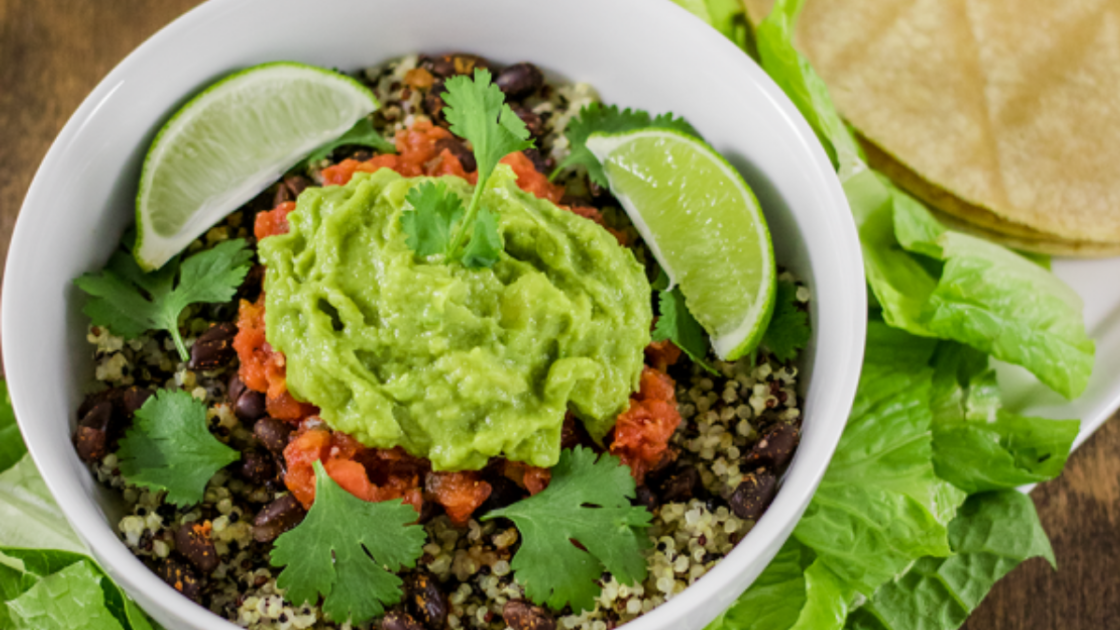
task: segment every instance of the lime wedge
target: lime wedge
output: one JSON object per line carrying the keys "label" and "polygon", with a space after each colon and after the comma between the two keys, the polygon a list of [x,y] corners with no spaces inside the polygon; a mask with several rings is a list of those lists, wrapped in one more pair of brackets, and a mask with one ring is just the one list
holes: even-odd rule
{"label": "lime wedge", "polygon": [[228,213],[254,197],[314,149],[345,133],[355,122],[380,107],[372,92],[357,81],[325,69],[292,62],[278,62],[255,66],[223,78],[183,105],[161,129],[149,149],[142,169],[136,208],[138,236],[134,251],[138,263],[145,269],[157,269]]}
{"label": "lime wedge", "polygon": [[771,238],[758,201],[738,172],[705,142],[672,130],[648,128],[619,134],[594,133],[588,139],[585,146],[602,162],[611,190],[622,205],[674,286],[679,284],[690,312],[710,335],[715,352],[721,359],[733,360],[755,349],[772,316],[776,282]]}

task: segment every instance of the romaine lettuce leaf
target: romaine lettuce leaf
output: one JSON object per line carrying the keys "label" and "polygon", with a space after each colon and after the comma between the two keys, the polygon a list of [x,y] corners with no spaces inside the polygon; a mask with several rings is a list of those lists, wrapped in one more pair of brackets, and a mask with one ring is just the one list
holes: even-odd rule
{"label": "romaine lettuce leaf", "polygon": [[687,10],[706,22],[738,46],[744,49],[748,36],[748,27],[744,7],[740,0],[672,0],[678,5]]}
{"label": "romaine lettuce leaf", "polygon": [[0,472],[4,472],[16,464],[27,452],[18,428],[14,414],[11,407],[6,381],[0,379]]}
{"label": "romaine lettuce leaf", "polygon": [[1020,416],[1002,409],[995,372],[989,368],[987,356],[959,343],[940,342],[935,360],[933,440],[935,469],[938,475],[969,493],[1012,488],[1055,478],[1063,469],[1080,426],[1078,420],[1056,420]]}
{"label": "romaine lettuce leaf", "polygon": [[862,606],[851,614],[846,626],[847,630],[953,630],[959,628],[996,582],[1023,561],[1032,557],[1042,557],[1056,565],[1052,550],[1030,498],[1014,490],[979,494],[970,497],[950,526],[950,538],[955,554],[947,558],[923,558],[897,579],[884,585]]}
{"label": "romaine lettuce leaf", "polygon": [[101,586],[102,577],[89,560],[84,560],[68,566],[55,573],[42,578],[29,589],[6,603],[13,628],[21,630],[124,630],[121,624],[109,611],[105,604],[105,595]]}
{"label": "romaine lettuce leaf", "polygon": [[944,228],[917,200],[897,188],[892,188],[895,229],[899,243],[909,251],[941,260],[945,265],[936,287],[927,297],[919,319],[933,336],[966,343],[999,359],[1025,367],[1051,388],[1068,398],[1076,397],[1084,390],[1093,367],[1095,346],[1084,328],[1081,297],[1050,272],[1013,251],[985,240]]}

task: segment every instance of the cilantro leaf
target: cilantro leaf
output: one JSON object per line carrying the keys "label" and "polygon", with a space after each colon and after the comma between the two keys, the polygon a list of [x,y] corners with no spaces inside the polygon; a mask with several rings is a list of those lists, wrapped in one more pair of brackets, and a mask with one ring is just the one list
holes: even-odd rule
{"label": "cilantro leaf", "polygon": [[424,528],[416,524],[417,514],[413,508],[397,500],[373,503],[358,499],[343,489],[327,475],[321,463],[314,462],[316,478],[316,499],[303,522],[277,539],[271,555],[272,565],[285,567],[278,577],[277,585],[286,590],[286,597],[293,603],[316,602],[321,594],[325,598],[321,608],[335,621],[359,624],[384,612],[384,607],[400,601],[402,580],[393,573],[404,567],[412,567],[421,555],[426,536]]}
{"label": "cilantro leaf", "polygon": [[419,186],[411,189],[406,197],[406,201],[411,205],[413,209],[404,211],[400,218],[402,230],[406,233],[406,243],[418,256],[427,256],[446,252],[453,228],[463,215],[462,202],[456,194],[448,190],[444,185],[425,182]]}
{"label": "cilantro leaf", "polygon": [[777,285],[774,311],[763,337],[762,342],[778,360],[784,362],[793,359],[801,349],[805,347],[811,335],[808,323],[807,313],[799,308],[796,296],[797,287],[793,282],[779,281]]}
{"label": "cilantro leaf", "polygon": [[498,86],[492,82],[489,70],[477,68],[472,79],[465,76],[457,76],[446,81],[446,93],[442,96],[446,105],[443,112],[452,133],[471,142],[477,163],[480,188],[502,158],[511,153],[532,147],[527,127],[505,102],[504,95]]}
{"label": "cilantro leaf", "polygon": [[671,341],[690,357],[696,363],[712,374],[719,374],[706,360],[710,344],[706,333],[687,308],[684,297],[678,286],[669,291],[663,289],[659,290],[659,315],[651,337],[652,341]]}
{"label": "cilantro leaf", "polygon": [[395,144],[376,131],[368,117],[362,117],[353,127],[340,137],[321,147],[308,156],[304,162],[304,166],[323,160],[339,147],[349,145],[359,145],[368,147],[383,154],[396,152]]}
{"label": "cilantro leaf", "polygon": [[620,109],[615,105],[605,106],[600,103],[591,103],[583,108],[578,117],[570,121],[565,130],[571,151],[568,157],[556,167],[549,179],[554,179],[562,169],[582,164],[586,167],[591,180],[603,187],[608,187],[608,182],[599,160],[586,148],[586,140],[592,133],[599,132],[616,133],[651,127],[671,129],[700,138],[692,126],[683,119],[667,113],[652,117],[649,113],[642,110]]}
{"label": "cilantro leaf", "polygon": [[468,268],[473,269],[489,267],[496,263],[503,248],[503,243],[498,230],[496,214],[485,208],[481,208],[474,224],[473,233],[464,251],[462,259],[463,265]]}
{"label": "cilantro leaf", "polygon": [[650,524],[651,516],[645,508],[631,505],[629,499],[635,497],[635,484],[628,467],[621,465],[618,458],[605,454],[598,457],[589,449],[577,447],[562,451],[548,487],[536,495],[485,515],[482,520],[504,517],[513,521],[520,532],[522,543],[511,564],[528,597],[535,602],[559,610],[569,603],[575,612],[593,609],[601,588],[596,583],[604,570],[611,572],[622,585],[645,580],[648,571],[642,551],[650,545],[643,529]]}
{"label": "cilantro leaf", "polygon": [[240,453],[220,442],[207,428],[205,404],[183,391],[158,390],[135,413],[135,422],[121,441],[118,453],[121,473],[130,482],[136,485],[158,490],[167,490],[167,501],[183,507],[202,501],[207,482],[217,471],[240,458]]}
{"label": "cilantro leaf", "polygon": [[179,332],[178,319],[184,308],[195,303],[224,302],[231,299],[249,269],[252,252],[246,248],[244,239],[234,239],[193,255],[181,263],[175,258],[158,270],[144,274],[130,253],[118,248],[102,272],[85,274],[73,281],[79,288],[92,297],[83,309],[94,325],[107,327],[113,334],[132,339],[149,330],[165,330],[170,333],[183,361],[189,360],[189,354]]}
{"label": "cilantro leaf", "polygon": [[[448,248],[448,254],[453,257],[457,255],[469,234],[478,235],[483,230],[480,244],[475,247],[485,252],[499,241],[496,221],[485,223],[482,228],[475,227],[475,219],[479,212],[482,194],[498,162],[508,154],[530,148],[534,144],[524,123],[505,102],[504,95],[498,86],[491,81],[492,76],[487,69],[476,68],[473,79],[463,76],[454,77],[445,83],[446,93],[442,96],[446,105],[443,111],[453,133],[469,141],[472,145],[477,164],[477,182],[465,218],[458,226]],[[485,258],[472,257],[472,261],[477,264]]]}

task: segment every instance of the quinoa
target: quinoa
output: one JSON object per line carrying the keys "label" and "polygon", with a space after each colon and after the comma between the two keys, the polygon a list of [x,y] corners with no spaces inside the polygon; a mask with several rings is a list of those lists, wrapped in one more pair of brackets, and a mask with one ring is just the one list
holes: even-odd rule
{"label": "quinoa", "polygon": [[[671,369],[681,421],[670,441],[670,458],[665,468],[650,471],[636,501],[652,511],[647,558],[648,576],[641,584],[621,584],[607,573],[599,581],[602,588],[594,609],[577,614],[567,608],[554,616],[561,629],[604,630],[614,628],[667,602],[701,578],[739,543],[755,524],[735,501],[749,477],[780,474],[780,464],[760,465],[756,454],[767,445],[765,436],[783,432],[796,438],[801,421],[796,362],[781,362],[761,349],[755,356],[728,363],[709,357],[714,374],[683,357]],[[108,454],[86,461],[98,482],[120,493],[126,514],[116,523],[121,541],[159,575],[187,575],[193,579],[174,583],[187,596],[238,625],[254,630],[353,627],[325,618],[318,605],[290,603],[275,581],[279,571],[268,563],[271,544],[254,535],[254,520],[288,493],[279,475],[258,478],[237,462],[210,479],[202,502],[184,509],[165,502],[163,493],[131,486],[121,475],[115,451],[119,434],[110,437]],[[518,530],[507,520],[476,521],[457,527],[443,514],[422,520],[428,538],[413,574],[431,575],[446,601],[446,628],[505,629],[505,604],[526,597],[509,564],[520,544]],[[206,404],[208,428],[221,441],[245,454],[265,452],[251,420],[242,416],[229,392],[238,367],[236,358],[211,371],[194,370],[180,358],[168,333],[152,332],[127,341],[95,326],[86,335],[93,354],[95,383],[82,410],[121,391],[182,390]],[[410,86],[418,71],[431,66],[433,58],[410,54],[359,73],[384,106],[372,116],[376,130],[388,137],[431,115],[431,91]],[[541,130],[533,158],[540,171],[550,170],[568,154],[565,127],[584,106],[599,99],[590,85],[546,84],[516,104],[538,117]],[[561,175],[569,199],[598,208],[607,226],[627,236],[640,262],[653,260],[611,194],[590,183],[583,169],[574,169]],[[187,248],[193,253],[234,237],[253,240],[250,228],[255,214],[290,196],[283,181],[228,217]],[[188,307],[179,321],[187,347],[218,323],[237,321],[237,302],[260,290],[247,283],[231,303]],[[217,555],[217,568],[204,573],[177,540],[185,527],[203,526]],[[318,181],[322,169],[347,157],[364,158],[368,149],[342,146],[328,159],[310,166],[304,175]],[[799,307],[807,310],[811,292],[787,271],[779,279],[796,283]],[[359,627],[379,627],[377,620]]]}

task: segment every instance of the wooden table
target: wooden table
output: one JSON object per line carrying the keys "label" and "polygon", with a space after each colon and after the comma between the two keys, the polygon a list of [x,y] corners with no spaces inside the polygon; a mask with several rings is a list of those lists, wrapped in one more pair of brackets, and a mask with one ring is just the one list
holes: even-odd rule
{"label": "wooden table", "polygon": [[[130,51],[164,25],[196,4],[198,0],[0,0],[0,262],[6,257],[9,238],[22,201],[37,166],[63,124],[97,82]],[[1063,477],[1037,489],[1033,494],[1042,520],[1053,541],[1061,570],[1054,572],[1040,559],[1028,562],[999,584],[969,622],[968,630],[1120,630],[1120,423],[1114,419],[1074,455]]]}

